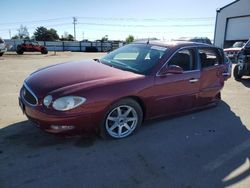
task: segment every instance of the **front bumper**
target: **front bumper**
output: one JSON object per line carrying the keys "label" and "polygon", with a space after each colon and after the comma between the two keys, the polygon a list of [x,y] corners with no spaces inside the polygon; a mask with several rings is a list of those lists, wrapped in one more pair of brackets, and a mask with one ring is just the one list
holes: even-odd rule
{"label": "front bumper", "polygon": [[83,113],[79,114],[61,115],[60,114],[56,115],[47,114],[44,109],[45,108],[41,105],[33,106],[29,105],[26,101],[21,98],[19,98],[19,105],[24,114],[26,115],[29,120],[33,122],[36,126],[49,133],[64,135],[75,135],[79,134],[92,133],[96,131],[98,127],[97,120],[96,118],[93,118],[93,114],[89,114]]}
{"label": "front bumper", "polygon": [[0,53],[4,53],[8,50],[5,49],[0,49]]}

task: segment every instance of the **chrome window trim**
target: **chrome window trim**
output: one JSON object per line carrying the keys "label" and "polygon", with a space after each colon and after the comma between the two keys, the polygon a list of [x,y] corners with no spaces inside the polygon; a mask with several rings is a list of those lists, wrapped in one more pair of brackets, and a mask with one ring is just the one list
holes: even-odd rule
{"label": "chrome window trim", "polygon": [[[159,74],[161,70],[165,65],[166,67],[166,63],[167,65],[168,63],[172,58],[175,54],[181,50],[186,49],[197,48],[200,46],[185,46],[187,47],[182,47],[175,51],[170,57],[163,65],[156,74],[156,77],[161,77],[161,75]],[[194,72],[199,71],[200,71],[199,68],[198,66],[196,70],[184,71],[183,74],[186,73]]]}
{"label": "chrome window trim", "polygon": [[37,106],[38,104],[38,99],[34,93],[28,86],[24,81],[24,84],[23,84],[26,89],[30,92],[35,99],[36,100],[36,104],[32,104],[30,103],[24,98],[23,93],[24,92],[21,93],[22,97],[29,105],[33,106]]}

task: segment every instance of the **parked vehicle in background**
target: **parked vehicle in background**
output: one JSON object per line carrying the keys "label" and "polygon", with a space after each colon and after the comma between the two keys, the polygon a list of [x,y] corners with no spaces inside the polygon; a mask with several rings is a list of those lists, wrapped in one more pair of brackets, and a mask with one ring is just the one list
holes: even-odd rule
{"label": "parked vehicle in background", "polygon": [[250,76],[250,38],[240,51],[237,56],[237,64],[234,69],[234,77],[236,80],[240,79],[244,76]]}
{"label": "parked vehicle in background", "polygon": [[46,47],[41,45],[37,42],[35,41],[25,40],[23,43],[17,46],[17,51],[16,49],[17,54],[23,54],[25,52],[41,52],[43,54],[47,54],[48,52]]}
{"label": "parked vehicle in background", "polygon": [[237,62],[237,56],[240,51],[242,48],[246,43],[242,41],[237,41],[239,42],[235,42],[232,47],[228,48],[226,48],[224,49],[224,53],[229,57],[232,62]]}
{"label": "parked vehicle in background", "polygon": [[111,52],[99,60],[98,59],[81,62],[70,62],[51,66],[39,70],[31,74],[24,82],[23,86],[20,91],[19,102],[21,109],[27,117],[45,131],[50,133],[59,134],[75,134],[95,132],[100,133],[102,137],[123,138],[128,136],[138,130],[144,120],[185,112],[196,109],[200,109],[217,104],[221,97],[220,92],[224,85],[224,81],[230,77],[230,71],[231,64],[224,56],[223,50],[214,46],[200,43],[184,42],[142,41],[129,44]]}
{"label": "parked vehicle in background", "polygon": [[3,39],[0,38],[0,56],[2,56],[7,50],[6,45]]}
{"label": "parked vehicle in background", "polygon": [[212,43],[210,39],[206,37],[183,37],[179,38],[173,41],[186,41],[195,42],[209,44],[211,45]]}

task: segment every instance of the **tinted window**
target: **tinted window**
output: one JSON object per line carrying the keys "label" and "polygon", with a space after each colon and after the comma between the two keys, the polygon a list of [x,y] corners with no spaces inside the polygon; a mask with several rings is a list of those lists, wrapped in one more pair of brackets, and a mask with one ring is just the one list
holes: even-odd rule
{"label": "tinted window", "polygon": [[0,43],[4,43],[4,42],[0,37]]}
{"label": "tinted window", "polygon": [[30,44],[35,45],[40,45],[36,42],[33,42]]}
{"label": "tinted window", "polygon": [[194,55],[194,51],[190,49],[185,49],[178,51],[170,60],[167,65],[176,65],[180,67],[185,71],[189,71],[197,69],[197,64],[196,66]]}
{"label": "tinted window", "polygon": [[235,42],[232,47],[235,48],[240,48],[244,46],[246,44],[243,42]]}
{"label": "tinted window", "polygon": [[219,54],[217,50],[213,48],[206,48],[202,49],[199,49],[199,55],[202,69],[203,68],[205,68],[214,66],[222,63],[222,58]]}

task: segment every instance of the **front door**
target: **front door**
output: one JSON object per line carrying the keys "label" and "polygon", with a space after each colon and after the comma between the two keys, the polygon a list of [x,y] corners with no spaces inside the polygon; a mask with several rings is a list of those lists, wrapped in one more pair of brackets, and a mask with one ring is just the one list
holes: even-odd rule
{"label": "front door", "polygon": [[196,59],[195,50],[187,48],[188,49],[183,49],[176,52],[172,58],[168,61],[167,66],[174,65],[181,67],[183,69],[183,73],[179,74],[168,74],[163,77],[158,75],[155,80],[155,87],[154,87],[156,95],[154,103],[155,109],[155,114],[161,115],[172,114],[190,109],[194,106],[199,90],[200,80],[200,73]]}

